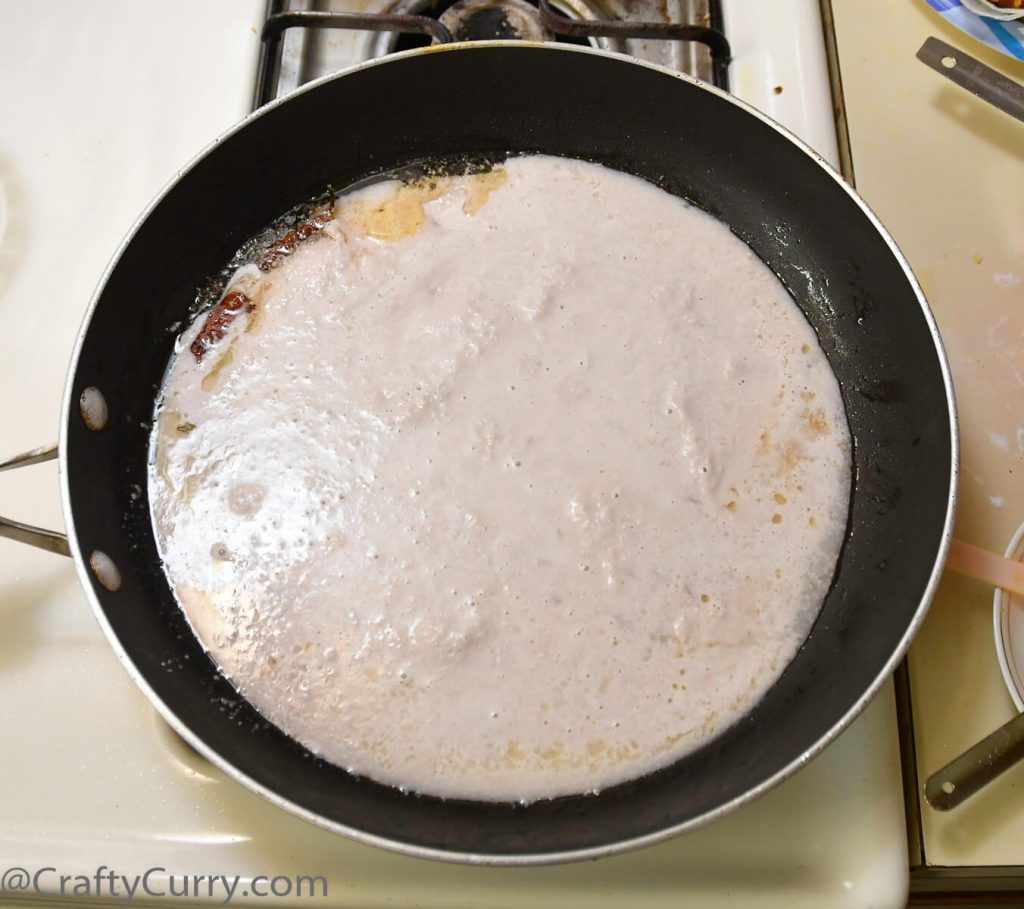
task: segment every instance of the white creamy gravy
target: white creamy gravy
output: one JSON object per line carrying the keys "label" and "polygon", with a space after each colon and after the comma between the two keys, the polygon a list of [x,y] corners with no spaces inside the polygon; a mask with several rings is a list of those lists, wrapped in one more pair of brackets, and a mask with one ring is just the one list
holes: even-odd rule
{"label": "white creamy gravy", "polygon": [[831,581],[847,518],[851,443],[837,383],[810,327],[777,279],[723,224],[644,181],[591,164],[534,155],[512,159],[491,174],[404,185],[392,181],[340,198],[335,219],[266,274],[249,265],[231,280],[252,299],[198,363],[189,350],[204,318],[184,333],[166,379],[154,443],[149,499],[167,574],[196,633],[233,683],[270,720],[331,762],[389,784],[448,797],[527,800],[597,789],[647,773],[692,750],[748,710],[778,677],[808,633]]}

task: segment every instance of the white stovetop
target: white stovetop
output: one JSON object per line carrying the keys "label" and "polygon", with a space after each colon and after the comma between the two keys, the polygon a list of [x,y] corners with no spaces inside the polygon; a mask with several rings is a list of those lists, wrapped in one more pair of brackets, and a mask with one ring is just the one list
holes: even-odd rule
{"label": "white stovetop", "polygon": [[[325,875],[330,895],[320,905],[453,907],[540,904],[567,906],[779,905],[902,906],[907,886],[907,856],[891,686],[824,754],[770,794],[706,828],[656,847],[591,863],[526,870],[457,867],[404,858],[327,834],[278,810],[230,781],[174,738],[132,683],[102,636],[68,561],[0,539],[0,868],[51,866],[66,874],[91,874],[101,864],[132,875],[159,865],[174,873]],[[264,0],[165,3],[113,0],[63,5],[58,18],[38,4],[0,0],[0,84],[0,276],[0,454],[15,453],[56,439],[61,386],[78,324],[102,268],[139,211],[184,161],[248,110]],[[60,526],[56,472],[52,464],[0,475],[0,513],[32,522]],[[747,78],[742,62],[733,78],[741,91]]]}

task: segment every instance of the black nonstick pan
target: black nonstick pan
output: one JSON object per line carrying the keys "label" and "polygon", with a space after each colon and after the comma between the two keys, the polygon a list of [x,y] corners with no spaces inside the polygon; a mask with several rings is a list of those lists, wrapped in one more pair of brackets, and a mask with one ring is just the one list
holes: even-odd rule
{"label": "black nonstick pan", "polygon": [[[69,373],[59,452],[69,547],[101,623],[126,667],[173,727],[228,774],[277,804],[333,831],[420,856],[466,861],[520,864],[592,857],[651,842],[705,823],[773,786],[812,758],[847,726],[889,676],[923,617],[942,567],[952,521],[957,463],[954,404],[948,371],[931,315],[905,260],[872,214],[836,174],[783,130],[744,104],[687,77],[622,57],[575,47],[502,43],[421,50],[375,62],[316,83],[255,113],[186,168],[141,219],[111,264],[87,315]],[[352,775],[313,756],[265,720],[233,689],[198,644],[170,590],[157,556],[146,493],[149,434],[154,402],[174,341],[203,288],[243,243],[298,203],[387,171],[456,156],[495,158],[528,151],[581,158],[642,176],[721,218],[780,277],[815,329],[841,386],[854,442],[855,473],[848,531],[833,587],[805,645],[761,703],[710,743],[664,770],[596,794],[521,805],[451,801],[409,795]],[[85,420],[80,403],[85,390],[92,409]]]}

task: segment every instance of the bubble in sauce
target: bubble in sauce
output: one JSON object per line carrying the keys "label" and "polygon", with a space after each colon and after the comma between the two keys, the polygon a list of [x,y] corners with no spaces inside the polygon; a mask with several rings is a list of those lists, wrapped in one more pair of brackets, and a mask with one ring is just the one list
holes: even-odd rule
{"label": "bubble in sauce", "polygon": [[236,515],[247,517],[254,515],[260,510],[266,491],[264,486],[254,483],[241,483],[232,486],[228,494],[229,509]]}

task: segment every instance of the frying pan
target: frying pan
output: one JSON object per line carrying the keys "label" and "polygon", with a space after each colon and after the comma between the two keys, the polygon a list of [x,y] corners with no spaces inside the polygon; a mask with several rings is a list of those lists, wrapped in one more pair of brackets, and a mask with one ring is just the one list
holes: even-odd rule
{"label": "frying pan", "polygon": [[[418,856],[473,862],[520,864],[590,858],[658,840],[703,824],[772,787],[812,758],[849,724],[889,676],[923,618],[944,559],[952,522],[957,464],[955,416],[949,373],[931,315],[905,260],[868,208],[814,153],[751,107],[684,75],[586,48],[493,42],[416,51],[368,64],[316,83],[257,112],[212,145],[179,175],[141,218],[111,263],[86,316],[71,365],[64,400],[60,449],[63,501],[69,547],[98,618],[123,663],[169,723],[191,744],[231,776],[275,803],[330,830]],[[531,152],[579,157],[643,177],[720,217],[779,276],[812,325],[839,381],[854,442],[854,472],[848,529],[833,584],[807,642],[761,702],[715,739],[665,769],[599,793],[520,805],[437,799],[407,794],[356,776],[318,759],[260,716],[218,671],[190,629],[170,590],[157,554],[147,499],[147,454],[154,402],[176,335],[194,310],[198,289],[221,270],[243,243],[297,203],[393,169],[457,155],[497,156]],[[86,389],[97,389],[107,406],[107,420],[83,419],[79,400]]]}

